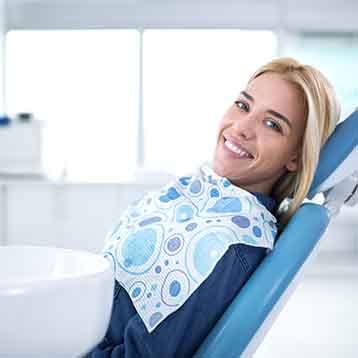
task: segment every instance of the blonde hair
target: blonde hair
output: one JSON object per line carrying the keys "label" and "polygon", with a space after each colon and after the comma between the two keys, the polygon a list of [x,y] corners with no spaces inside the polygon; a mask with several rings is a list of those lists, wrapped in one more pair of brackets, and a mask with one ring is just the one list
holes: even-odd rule
{"label": "blonde hair", "polygon": [[275,184],[272,193],[279,206],[288,198],[288,205],[282,211],[282,204],[277,213],[279,221],[279,227],[282,229],[302,203],[308,193],[318,164],[319,158],[320,150],[333,131],[340,118],[341,108],[335,92],[332,86],[325,76],[318,70],[312,66],[300,64],[298,61],[292,58],[277,58],[261,67],[250,77],[249,82],[255,78],[266,72],[273,72],[278,74],[297,88],[303,97],[306,123],[305,131],[302,139],[298,170],[295,172],[288,172],[279,179]]}

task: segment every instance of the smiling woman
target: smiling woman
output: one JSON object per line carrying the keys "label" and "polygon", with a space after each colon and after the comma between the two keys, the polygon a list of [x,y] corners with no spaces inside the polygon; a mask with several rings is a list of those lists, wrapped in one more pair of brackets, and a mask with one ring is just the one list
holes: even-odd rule
{"label": "smiling woman", "polygon": [[274,183],[287,171],[297,171],[297,151],[304,131],[305,123],[303,101],[297,89],[278,75],[274,73],[265,73],[249,83],[246,90],[242,92],[238,100],[229,109],[222,120],[220,126],[222,136],[219,140],[214,161],[214,168],[220,175],[229,177],[234,184],[244,188],[249,191],[257,191],[270,195]]}
{"label": "smiling woman", "polygon": [[316,168],[320,149],[332,132],[339,119],[340,107],[332,86],[319,70],[307,65],[302,65],[290,58],[283,58],[272,61],[261,68],[251,77],[246,87],[224,115],[219,126],[219,133],[213,160],[214,170],[219,174],[228,178],[235,184],[249,191],[260,192],[274,197],[279,205],[287,196],[292,199],[289,209],[282,214],[280,222],[283,226],[293,214],[306,196]]}

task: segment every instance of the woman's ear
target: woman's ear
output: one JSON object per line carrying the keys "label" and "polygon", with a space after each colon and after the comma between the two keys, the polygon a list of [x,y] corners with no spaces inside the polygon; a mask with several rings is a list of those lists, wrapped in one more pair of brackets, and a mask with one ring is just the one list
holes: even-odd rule
{"label": "woman's ear", "polygon": [[285,166],[286,167],[288,171],[292,172],[297,171],[298,167],[298,155],[297,153],[292,156],[292,157],[289,161]]}

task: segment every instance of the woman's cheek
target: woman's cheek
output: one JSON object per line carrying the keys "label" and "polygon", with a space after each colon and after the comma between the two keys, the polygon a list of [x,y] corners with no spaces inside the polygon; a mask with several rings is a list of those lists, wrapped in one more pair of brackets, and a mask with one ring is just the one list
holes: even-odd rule
{"label": "woman's cheek", "polygon": [[219,123],[217,132],[218,134],[218,136],[217,141],[219,142],[222,138],[224,130],[228,127],[229,127],[229,125],[226,119],[222,119]]}
{"label": "woman's cheek", "polygon": [[219,125],[219,127],[223,129],[229,125],[230,123],[229,117],[225,116],[220,120]]}

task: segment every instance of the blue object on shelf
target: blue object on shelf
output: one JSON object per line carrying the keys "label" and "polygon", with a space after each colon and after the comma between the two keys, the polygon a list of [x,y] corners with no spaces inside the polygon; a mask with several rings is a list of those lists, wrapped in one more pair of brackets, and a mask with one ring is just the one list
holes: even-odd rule
{"label": "blue object on shelf", "polygon": [[0,126],[5,126],[9,125],[11,121],[10,117],[6,116],[0,116]]}

